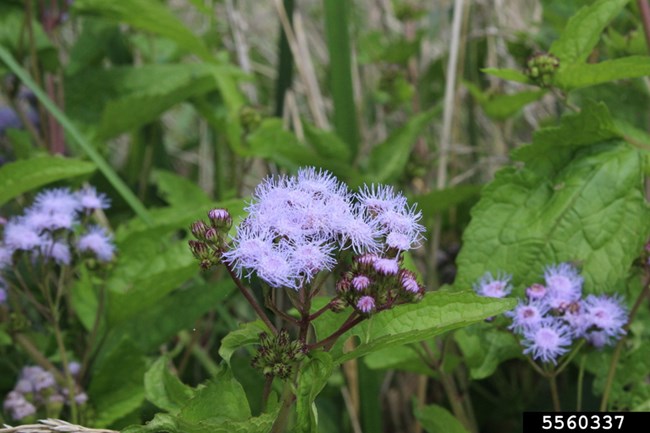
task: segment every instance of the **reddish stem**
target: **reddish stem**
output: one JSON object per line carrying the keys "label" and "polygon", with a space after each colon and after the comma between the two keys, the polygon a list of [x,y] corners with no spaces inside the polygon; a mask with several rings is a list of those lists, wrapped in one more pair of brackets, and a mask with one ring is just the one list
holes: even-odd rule
{"label": "reddish stem", "polygon": [[268,317],[262,308],[251,293],[249,291],[242,283],[241,281],[233,271],[228,264],[224,263],[225,267],[233,280],[240,291],[244,296],[260,318],[267,326],[271,330],[274,335],[277,335],[277,330]]}

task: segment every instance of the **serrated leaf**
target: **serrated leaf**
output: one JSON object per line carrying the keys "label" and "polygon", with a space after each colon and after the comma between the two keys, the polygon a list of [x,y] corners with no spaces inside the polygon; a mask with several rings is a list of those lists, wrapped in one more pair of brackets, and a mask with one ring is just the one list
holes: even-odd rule
{"label": "serrated leaf", "polygon": [[372,151],[369,158],[366,176],[368,177],[370,182],[388,183],[395,180],[402,174],[407,163],[413,146],[417,138],[421,135],[425,128],[433,118],[439,112],[439,108],[437,107],[418,114],[410,118],[406,124],[400,128],[392,132],[386,140],[375,147]]}
{"label": "serrated leaf", "polygon": [[566,91],[592,86],[618,80],[642,77],[650,75],[650,57],[646,56],[632,56],[608,60],[596,64],[588,63],[570,65],[558,71],[555,77],[554,85]]}
{"label": "serrated leaf", "polygon": [[[457,328],[465,326],[492,316],[497,315],[514,307],[515,300],[509,299],[497,299],[480,297],[471,292],[452,292],[445,289],[434,292],[428,292],[420,303],[403,305],[375,314],[342,336],[333,347],[331,351],[334,360],[339,363],[362,356],[377,350],[421,341]],[[332,333],[345,318],[343,313],[325,313],[314,324],[319,340]],[[343,353],[343,342],[352,335],[358,338],[356,347],[351,352]]]}
{"label": "serrated leaf", "polygon": [[96,168],[94,164],[89,162],[74,159],[52,156],[44,156],[26,160],[22,160],[8,163],[0,167],[0,205],[23,193],[50,183],[64,179],[91,174]]}
{"label": "serrated leaf", "polygon": [[88,391],[90,399],[96,412],[96,417],[93,424],[98,427],[106,427],[138,408],[144,401],[144,388],[143,379],[146,369],[145,361],[138,347],[127,339],[123,339],[120,345],[116,346],[103,360],[100,364],[93,367],[93,372]]}
{"label": "serrated leaf", "polygon": [[261,320],[258,320],[242,324],[239,329],[232,331],[223,338],[218,352],[227,364],[230,364],[230,360],[235,351],[240,348],[249,345],[259,343],[259,334],[263,332],[269,332],[269,330]]}
{"label": "serrated leaf", "polygon": [[472,220],[464,234],[463,247],[457,261],[459,267],[455,287],[466,290],[487,271],[504,271],[513,275],[515,286],[539,282],[545,265],[569,261],[577,262],[581,267],[587,293],[613,293],[619,287],[650,233],[650,214],[644,196],[643,176],[644,164],[641,152],[620,140],[612,140],[618,133],[601,105],[592,105],[577,116],[566,117],[559,127],[543,130],[536,134],[532,145],[520,149],[513,156],[526,164],[521,168],[508,167],[498,172],[494,181],[483,190],[482,198],[472,211]]}
{"label": "serrated leaf", "polygon": [[205,192],[195,183],[184,177],[170,171],[160,170],[153,171],[153,180],[156,185],[161,196],[170,206],[175,206],[179,207],[186,206],[204,207],[208,210],[211,203],[210,199]]}
{"label": "serrated leaf", "polygon": [[193,423],[181,422],[182,433],[268,433],[271,429],[277,415],[276,413],[265,413],[257,417],[253,417],[243,421],[224,421],[208,419],[197,423]]}
{"label": "serrated leaf", "polygon": [[560,59],[560,68],[585,61],[598,42],[601,34],[610,21],[625,7],[629,0],[599,0],[588,6],[583,7],[573,16],[569,20],[561,34],[560,38],[553,42],[549,50],[550,53],[556,56]]}
{"label": "serrated leaf", "polygon": [[454,333],[454,337],[462,352],[465,361],[470,370],[471,379],[479,380],[491,376],[502,362],[513,358],[522,357],[522,350],[516,338],[510,333],[500,330],[489,324],[478,324],[458,330]]}
{"label": "serrated leaf", "polygon": [[457,418],[446,409],[441,406],[433,404],[422,407],[414,407],[414,414],[425,430],[429,433],[468,433],[468,431]]}
{"label": "serrated leaf", "polygon": [[147,371],[144,376],[145,397],[157,407],[173,414],[178,413],[182,407],[194,396],[196,391],[181,382],[178,377],[170,373],[168,367],[169,359],[166,357],[159,357]]}
{"label": "serrated leaf", "polygon": [[527,84],[532,84],[529,78],[523,73],[519,71],[511,69],[485,68],[480,70],[484,73],[500,78],[511,81]]}
{"label": "serrated leaf", "polygon": [[163,433],[161,432],[170,433],[184,433],[179,430],[177,423],[176,418],[169,414],[163,413],[158,413],[152,420],[143,425],[131,425],[122,430],[121,433]]}
{"label": "serrated leaf", "polygon": [[394,348],[389,348],[375,351],[365,356],[363,359],[368,368],[375,370],[396,370],[407,371],[429,376],[433,375],[433,371],[423,361],[420,355],[412,348],[408,346],[404,346],[398,350]]}
{"label": "serrated leaf", "polygon": [[156,119],[165,111],[178,103],[218,88],[218,84],[215,78],[215,69],[220,71],[225,69],[219,66],[204,64],[174,64],[170,65],[149,65],[138,67],[117,67],[109,69],[89,69],[72,76],[66,76],[65,84],[66,90],[66,112],[77,121],[96,127],[98,139],[108,139]]}
{"label": "serrated leaf", "polygon": [[300,433],[314,433],[318,432],[316,409],[314,402],[317,396],[323,389],[331,375],[334,365],[332,358],[328,352],[317,351],[310,354],[309,358],[301,364],[299,381],[296,396],[296,419],[294,431]]}
{"label": "serrated leaf", "polygon": [[204,60],[212,59],[210,52],[202,40],[191,32],[164,4],[154,0],[131,0],[127,2],[109,2],[102,0],[79,0],[74,2],[72,7],[75,12],[90,15],[98,15],[115,21],[119,23],[125,23],[135,28],[163,36],[175,41],[179,46],[195,54]]}
{"label": "serrated leaf", "polygon": [[183,407],[179,415],[179,421],[192,425],[208,420],[213,420],[221,422],[230,421],[243,421],[252,417],[246,395],[242,387],[233,376],[229,368],[224,368],[203,387],[197,390],[193,398],[188,401]]}
{"label": "serrated leaf", "polygon": [[483,186],[481,185],[460,185],[448,188],[441,190],[435,190],[423,195],[419,195],[413,198],[424,216],[433,216],[439,212],[443,211],[460,204],[473,199],[477,199]]}

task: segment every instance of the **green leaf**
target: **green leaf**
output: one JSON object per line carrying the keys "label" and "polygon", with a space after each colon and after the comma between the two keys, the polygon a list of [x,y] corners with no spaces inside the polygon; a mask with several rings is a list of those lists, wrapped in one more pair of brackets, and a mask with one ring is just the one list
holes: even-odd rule
{"label": "green leaf", "polygon": [[560,68],[585,61],[598,42],[601,34],[605,28],[627,4],[630,0],[597,0],[593,4],[581,8],[574,16],[570,18],[561,35],[550,47],[549,52],[560,59]]}
{"label": "green leaf", "polygon": [[472,379],[478,380],[486,378],[492,375],[501,363],[510,359],[522,357],[522,349],[516,339],[511,333],[496,329],[493,325],[485,323],[480,323],[459,330],[454,333],[454,337],[462,352],[465,361],[470,369],[470,374]]}
{"label": "green leaf", "polygon": [[[421,303],[402,305],[376,314],[361,323],[338,339],[331,351],[334,360],[339,363],[382,349],[418,342],[460,327],[497,315],[514,307],[514,299],[496,299],[476,296],[473,292],[453,292],[445,290],[427,293]],[[323,314],[314,324],[318,337],[322,339],[333,332],[345,318],[343,313],[328,313]],[[343,342],[352,335],[358,338],[356,348],[348,353],[343,353]]]}
{"label": "green leaf", "polygon": [[145,361],[138,347],[127,339],[123,339],[121,343],[97,365],[93,367],[88,393],[97,414],[93,424],[98,427],[106,427],[138,408],[144,402],[144,390],[143,377],[146,371]]}
{"label": "green leaf", "polygon": [[526,84],[532,84],[529,78],[523,73],[519,71],[510,69],[484,68],[480,70],[484,73],[501,78],[506,80],[518,82]]}
{"label": "green leaf", "polygon": [[181,382],[178,377],[170,373],[168,368],[169,358],[164,356],[157,359],[144,376],[145,397],[157,407],[173,414],[177,414],[180,410],[195,394],[195,390]]}
{"label": "green leaf", "polygon": [[163,432],[168,433],[183,433],[179,429],[176,418],[169,414],[163,413],[157,413],[153,419],[144,425],[131,425],[121,430],[122,433],[159,433]]}
{"label": "green leaf", "polygon": [[411,154],[411,150],[416,140],[423,132],[426,127],[434,117],[438,114],[440,107],[436,107],[418,114],[412,117],[405,125],[391,133],[389,137],[382,143],[376,146],[372,151],[369,158],[367,172],[366,176],[368,177],[370,182],[388,183],[394,181],[402,174]]}
{"label": "green leaf", "polygon": [[324,8],[326,37],[329,57],[330,75],[330,87],[334,106],[333,115],[333,121],[336,132],[348,146],[348,162],[352,163],[357,153],[359,137],[357,114],[353,88],[351,56],[348,22],[350,6],[346,0],[324,0],[323,4]]}
{"label": "green leaf", "polygon": [[112,20],[119,23],[126,23],[134,28],[163,36],[175,41],[179,46],[195,54],[205,61],[213,58],[202,40],[191,32],[164,4],[154,0],[131,0],[127,2],[108,2],[101,0],[79,0],[74,2],[73,7],[74,12],[90,15],[98,15]]}
{"label": "green leaf", "polygon": [[560,70],[556,73],[554,84],[558,87],[566,91],[605,83],[616,80],[627,79],[647,76],[650,75],[650,57],[646,56],[632,56],[621,58],[608,60],[594,64],[589,63],[581,64],[574,64]]}
{"label": "green leaf", "polygon": [[396,370],[407,371],[430,376],[432,375],[432,371],[422,360],[418,353],[407,344],[398,350],[392,347],[375,351],[365,356],[364,359],[365,364],[371,369],[378,370]]}
{"label": "green leaf", "polygon": [[307,122],[303,122],[303,126],[305,131],[305,136],[308,141],[320,156],[327,158],[344,162],[349,161],[351,157],[351,150],[341,139],[336,133],[319,129]]}
{"label": "green leaf", "polygon": [[64,179],[91,174],[96,168],[94,164],[89,162],[79,160],[53,156],[44,156],[26,160],[22,160],[8,163],[0,167],[0,205],[23,193],[50,183]]}
{"label": "green leaf", "polygon": [[[14,56],[25,55],[30,49],[29,39],[25,38],[25,32],[28,25],[24,10],[26,7],[20,4],[16,5],[5,2],[0,5],[0,45],[11,51]],[[54,71],[58,63],[58,57],[56,49],[49,39],[40,22],[33,13],[29,27],[33,41],[33,47],[39,60],[41,65],[45,67],[47,71]]]}
{"label": "green leaf", "polygon": [[173,106],[192,97],[204,94],[218,88],[217,83],[214,77],[214,70],[222,67],[205,64],[172,64],[170,65],[149,65],[138,67],[116,67],[108,69],[88,69],[72,76],[66,76],[65,82],[66,92],[66,108],[69,115],[78,121],[96,127],[97,139],[107,139],[155,120],[164,112]]}
{"label": "green leaf", "polygon": [[546,94],[546,90],[524,91],[512,94],[504,94],[490,95],[483,93],[481,89],[473,83],[469,82],[465,82],[464,84],[470,92],[477,100],[487,115],[497,120],[504,120],[514,115],[525,106],[530,103],[538,100]]}
{"label": "green leaf", "polygon": [[205,207],[206,213],[210,208],[211,200],[203,190],[195,183],[184,177],[170,171],[160,170],[153,171],[153,181],[157,186],[160,195],[169,205],[179,207],[186,206]]}
{"label": "green leaf", "polygon": [[232,331],[223,338],[219,350],[219,354],[229,365],[232,356],[237,349],[245,346],[259,343],[259,335],[260,333],[269,331],[265,324],[260,320],[255,320],[257,321],[242,324],[239,329]]}
{"label": "green leaf", "polygon": [[465,202],[478,198],[483,185],[460,185],[448,188],[441,190],[435,190],[423,195],[414,196],[414,200],[418,205],[424,216],[433,216],[440,212],[451,208]]}
{"label": "green leaf", "polygon": [[234,378],[231,371],[227,368],[224,368],[203,387],[197,390],[194,397],[182,408],[179,417],[179,422],[190,424],[197,424],[202,421],[211,420],[219,421],[219,423],[226,421],[243,421],[252,417],[246,395],[242,387]]}
{"label": "green leaf", "polygon": [[578,263],[581,267],[587,293],[613,293],[617,291],[650,234],[650,214],[645,200],[643,179],[644,161],[641,152],[616,138],[618,133],[604,106],[591,104],[586,106],[579,115],[564,117],[559,127],[544,129],[535,134],[532,145],[521,148],[512,156],[525,164],[522,168],[508,167],[498,172],[493,182],[484,188],[481,200],[473,209],[471,222],[464,234],[463,247],[457,259],[458,271],[455,287],[461,290],[468,288],[487,271],[493,272],[502,271],[512,274],[515,287],[539,281],[546,265],[569,261]]}
{"label": "green leaf", "polygon": [[296,420],[293,432],[302,433],[316,433],[318,430],[316,409],[314,402],[317,396],[323,389],[332,373],[334,366],[332,358],[327,352],[317,351],[311,353],[308,359],[301,364],[300,370],[300,374],[296,396]]}
{"label": "green leaf", "polygon": [[468,431],[457,418],[446,409],[438,405],[434,404],[418,408],[417,405],[414,409],[415,416],[422,425],[423,428],[429,433],[468,433]]}

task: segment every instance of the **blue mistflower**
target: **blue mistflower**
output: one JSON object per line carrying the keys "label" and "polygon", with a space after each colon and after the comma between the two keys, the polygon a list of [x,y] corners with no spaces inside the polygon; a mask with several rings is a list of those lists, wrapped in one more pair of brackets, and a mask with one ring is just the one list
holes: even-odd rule
{"label": "blue mistflower", "polygon": [[[627,311],[623,306],[620,298],[614,297],[589,295],[584,301],[585,313],[590,326],[593,327],[591,332],[587,334],[588,339],[597,341],[602,344],[593,344],[597,347],[602,347],[609,344],[616,339],[625,334],[624,327],[628,319]],[[596,334],[590,339],[588,335],[592,333]],[[602,336],[598,336],[602,333]]]}
{"label": "blue mistflower", "polygon": [[498,273],[496,277],[489,272],[486,272],[478,283],[474,284],[473,288],[479,295],[489,297],[498,298],[502,298],[508,295],[512,291],[512,287],[510,284],[511,276],[507,274]]}
{"label": "blue mistflower", "polygon": [[577,269],[569,263],[562,263],[558,265],[549,266],[545,269],[544,276],[548,290],[547,301],[552,308],[559,309],[563,309],[569,304],[581,298],[582,291],[583,279],[579,274]]}
{"label": "blue mistflower", "polygon": [[512,318],[512,323],[509,328],[519,332],[529,331],[538,327],[549,319],[545,316],[549,309],[549,307],[541,302],[529,301],[524,302],[520,300],[519,304],[510,312],[506,313],[506,315]]}
{"label": "blue mistflower", "polygon": [[531,354],[534,359],[556,364],[559,357],[567,351],[572,342],[571,336],[571,332],[568,327],[558,321],[549,321],[543,323],[524,332],[524,340],[522,344],[525,345],[524,354]]}
{"label": "blue mistflower", "polygon": [[81,236],[77,242],[77,249],[81,252],[89,252],[95,255],[98,260],[104,262],[110,261],[113,257],[115,248],[112,242],[112,236],[103,228],[99,226],[91,226],[86,233]]}

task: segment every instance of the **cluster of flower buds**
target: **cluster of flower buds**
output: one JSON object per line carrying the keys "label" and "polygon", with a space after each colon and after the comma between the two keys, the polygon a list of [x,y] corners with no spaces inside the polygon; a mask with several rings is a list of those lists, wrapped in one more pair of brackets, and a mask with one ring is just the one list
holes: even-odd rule
{"label": "cluster of flower buds", "polygon": [[[38,366],[29,366],[23,368],[13,390],[6,395],[3,405],[3,409],[14,420],[26,422],[34,421],[39,417],[58,418],[66,404],[69,404],[69,388],[59,385],[51,373]],[[76,384],[74,399],[76,406],[85,406],[89,396]],[[72,361],[69,365],[70,373],[74,376],[79,375],[80,365]]]}
{"label": "cluster of flower buds", "polygon": [[[583,279],[576,268],[567,262],[557,265],[547,266],[544,273],[544,284],[535,283],[526,289],[526,295],[513,310],[505,314],[513,320],[509,328],[521,336],[525,354],[531,354],[534,359],[555,363],[559,357],[569,351],[575,339],[584,339],[597,348],[611,345],[625,334],[624,327],[628,319],[627,311],[619,297],[589,295],[583,298],[582,290]],[[502,298],[508,295],[512,289],[509,275],[500,274],[495,277],[488,273],[474,286],[474,291],[483,296]]]}
{"label": "cluster of flower buds", "polygon": [[424,295],[426,289],[418,283],[414,273],[403,268],[399,257],[389,258],[382,257],[372,254],[355,255],[351,271],[344,273],[337,283],[337,298],[342,300],[361,314],[369,315],[374,312],[388,309],[400,304],[420,301]]}
{"label": "cluster of flower buds", "polygon": [[281,379],[287,379],[291,376],[294,367],[298,362],[304,358],[307,350],[305,344],[299,340],[291,340],[287,330],[281,329],[277,336],[272,336],[265,332],[260,334],[260,346],[257,353],[252,360],[253,367],[261,369],[264,375],[268,377],[277,377]]}
{"label": "cluster of flower buds", "polygon": [[538,53],[528,58],[526,65],[525,74],[533,81],[541,87],[550,87],[552,84],[553,78],[559,66],[559,59],[553,55],[548,53]]}
{"label": "cluster of flower buds", "polygon": [[200,263],[201,268],[206,270],[220,263],[221,257],[224,251],[226,241],[225,239],[228,232],[232,226],[232,217],[226,209],[216,208],[208,211],[208,216],[210,223],[206,224],[203,220],[198,220],[191,224],[190,231],[197,240],[189,240],[189,246],[194,256]]}

